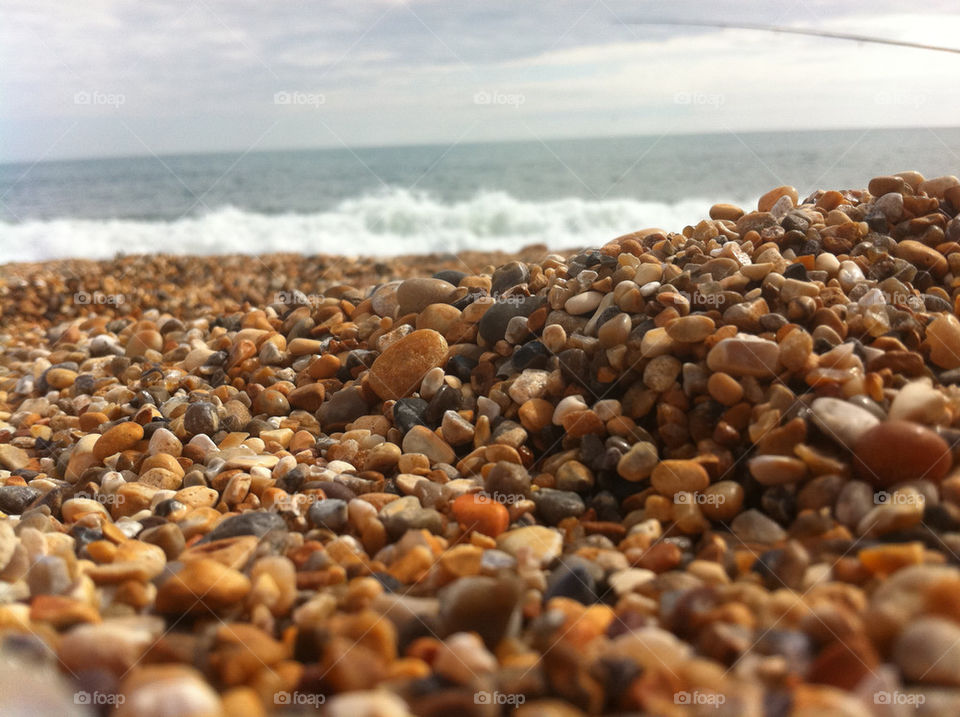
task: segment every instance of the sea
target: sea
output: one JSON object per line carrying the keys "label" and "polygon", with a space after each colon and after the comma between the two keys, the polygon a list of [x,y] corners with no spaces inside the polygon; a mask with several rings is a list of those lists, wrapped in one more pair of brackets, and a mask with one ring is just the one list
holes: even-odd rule
{"label": "sea", "polygon": [[0,165],[0,263],[73,257],[98,258],[147,253],[196,254],[293,252],[307,254],[392,255],[479,250],[516,250],[535,243],[558,249],[599,245],[625,233],[652,226],[675,231],[706,217],[710,204],[727,201],[751,208],[766,190],[786,183],[797,187],[802,198],[818,189],[864,188],[870,177],[912,169],[929,176],[960,173],[960,128],[920,128],[650,136],[445,145],[323,149],[89,159]]}

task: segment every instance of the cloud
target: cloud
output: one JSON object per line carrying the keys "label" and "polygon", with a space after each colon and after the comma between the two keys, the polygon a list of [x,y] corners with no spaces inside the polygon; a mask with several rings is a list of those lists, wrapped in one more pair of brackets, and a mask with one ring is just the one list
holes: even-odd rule
{"label": "cloud", "polygon": [[[539,3],[498,0],[476,3],[329,0],[312,4],[262,3],[251,0],[141,3],[133,0],[92,0],[78,5],[47,0],[0,0],[0,132],[5,139],[0,160],[58,156],[190,151],[326,145],[364,145],[480,139],[708,130],[724,125],[737,129],[956,123],[958,56],[829,40],[735,30],[632,24],[641,19],[693,18],[798,25],[950,45],[960,36],[960,17],[946,1],[904,9],[903,3],[880,0],[865,8],[818,1],[766,3],[722,0],[704,10],[702,3],[680,0],[669,5],[615,0]],[[477,91],[522,96],[524,101],[475,103]],[[314,102],[276,104],[277,92],[305,92]]]}

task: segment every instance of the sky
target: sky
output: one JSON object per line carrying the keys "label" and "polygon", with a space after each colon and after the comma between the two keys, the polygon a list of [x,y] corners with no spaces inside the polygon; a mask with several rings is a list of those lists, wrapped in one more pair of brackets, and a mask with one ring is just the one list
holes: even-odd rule
{"label": "sky", "polygon": [[651,20],[687,20],[773,24],[960,47],[960,7],[954,0],[929,0],[925,3],[788,1],[645,2],[634,0],[536,1],[332,0],[312,2],[245,0],[83,0],[0,0],[0,162],[29,162],[67,158],[324,147],[348,147],[695,132],[958,125],[960,55],[755,31],[639,24]]}

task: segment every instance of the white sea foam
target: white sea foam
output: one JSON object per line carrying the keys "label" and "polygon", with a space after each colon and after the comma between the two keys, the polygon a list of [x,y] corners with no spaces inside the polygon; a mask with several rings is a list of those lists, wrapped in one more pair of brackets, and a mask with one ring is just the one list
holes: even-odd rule
{"label": "white sea foam", "polygon": [[348,255],[389,255],[476,250],[515,250],[530,244],[543,244],[555,249],[597,246],[621,234],[653,226],[675,231],[706,217],[712,200],[691,198],[672,203],[616,199],[591,200],[573,198],[544,201],[523,201],[503,192],[483,192],[464,202],[444,203],[424,193],[397,190],[345,200],[329,211],[306,214],[262,214],[228,206],[203,215],[170,221],[62,219],[0,224],[0,263],[70,257],[107,258],[115,255],[148,253],[199,254],[294,252]]}

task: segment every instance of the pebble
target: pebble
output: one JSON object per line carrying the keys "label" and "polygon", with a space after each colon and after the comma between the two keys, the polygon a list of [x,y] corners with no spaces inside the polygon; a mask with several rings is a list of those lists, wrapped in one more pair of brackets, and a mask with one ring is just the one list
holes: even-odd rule
{"label": "pebble", "polygon": [[468,530],[473,530],[491,537],[496,537],[506,530],[510,522],[510,517],[507,508],[499,502],[483,494],[467,494],[459,497],[452,503],[452,512],[461,525]]}
{"label": "pebble", "polygon": [[219,417],[216,409],[211,403],[202,401],[193,403],[188,407],[184,415],[184,429],[191,435],[214,435],[219,429]]}
{"label": "pebble", "polygon": [[865,409],[843,400],[834,398],[825,397],[814,400],[811,405],[812,417],[817,424],[824,432],[826,436],[848,448],[852,449],[859,439],[866,433],[880,424],[880,420],[874,415]]}
{"label": "pebble", "polygon": [[446,303],[457,287],[441,279],[431,278],[411,278],[400,283],[396,291],[396,298],[401,316],[422,311],[432,304],[441,303]]}
{"label": "pebble", "polygon": [[709,484],[709,475],[703,466],[693,461],[687,460],[662,460],[654,468],[651,474],[651,485],[662,495],[671,497],[680,492],[687,492],[691,493],[705,489]]}
{"label": "pebble", "polygon": [[776,373],[780,349],[776,343],[765,339],[752,337],[722,339],[707,355],[707,364],[711,371],[720,371],[736,376],[772,377]]}
{"label": "pebble", "polygon": [[6,444],[0,444],[0,466],[8,470],[19,470],[25,467],[29,462],[29,455],[22,449],[12,445]]}
{"label": "pebble", "polygon": [[308,512],[308,517],[311,523],[317,527],[321,527],[336,532],[340,532],[346,527],[348,518],[346,501],[332,498],[313,503]]}
{"label": "pebble", "polygon": [[943,685],[955,687],[960,686],[960,627],[955,622],[935,617],[922,617],[910,623],[897,639],[893,649],[893,658],[907,679],[925,684]]}
{"label": "pebble", "polygon": [[417,453],[425,455],[429,458],[432,464],[454,462],[456,455],[453,449],[427,427],[422,425],[417,425],[410,429],[403,438],[402,448],[405,453]]}
{"label": "pebble", "polygon": [[762,485],[768,486],[797,483],[804,479],[807,474],[807,465],[799,459],[787,456],[771,455],[753,457],[747,464],[751,475]]}
{"label": "pebble", "polygon": [[762,513],[754,509],[750,509],[741,513],[735,517],[731,524],[731,530],[739,539],[746,543],[774,544],[784,540],[788,534],[777,523]]}
{"label": "pebble", "polygon": [[885,421],[860,435],[853,447],[856,471],[861,478],[880,487],[889,486],[902,481],[921,479],[938,482],[948,473],[952,465],[952,457],[948,444],[932,430],[916,423],[901,421]]}
{"label": "pebble", "polygon": [[563,546],[563,540],[559,532],[543,526],[529,526],[511,530],[500,535],[497,542],[500,549],[519,559],[522,554],[527,554],[542,566],[548,565],[561,554]]}
{"label": "pebble", "polygon": [[161,584],[157,592],[156,603],[157,610],[162,613],[201,613],[208,611],[216,612],[230,608],[243,599],[251,589],[250,580],[243,573],[230,568],[215,560],[205,558],[188,562],[178,571]]}
{"label": "pebble", "polygon": [[667,336],[676,341],[686,343],[699,343],[712,335],[716,328],[714,320],[704,315],[692,315],[674,319],[666,327]]}
{"label": "pebble", "polygon": [[440,620],[446,634],[461,632],[476,632],[488,648],[496,647],[506,635],[517,630],[519,626],[518,611],[521,595],[521,585],[514,579],[505,579],[480,576],[462,578],[453,582],[441,592],[439,603]]}
{"label": "pebble", "polygon": [[371,389],[382,399],[395,399],[410,395],[419,387],[424,375],[431,369],[442,365],[446,358],[448,346],[442,335],[430,329],[421,329],[412,333],[393,344],[377,357],[370,369],[369,376]]}
{"label": "pebble", "polygon": [[139,424],[128,420],[111,428],[98,439],[93,448],[93,456],[99,462],[110,456],[130,448],[142,439],[144,434],[143,427]]}
{"label": "pebble", "polygon": [[600,304],[603,297],[603,293],[596,291],[588,291],[570,298],[565,303],[564,308],[570,315],[579,315],[588,313],[594,311]]}
{"label": "pebble", "polygon": [[951,369],[960,368],[960,319],[950,314],[941,314],[932,321],[926,328],[926,336],[930,349],[930,360],[939,367],[945,369]]}

